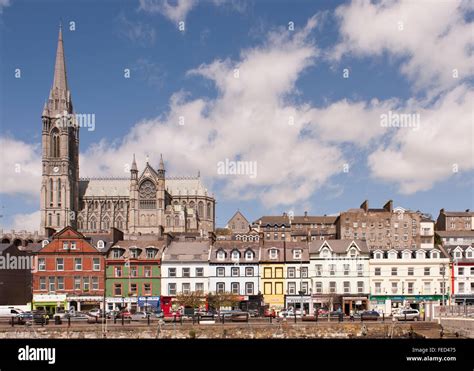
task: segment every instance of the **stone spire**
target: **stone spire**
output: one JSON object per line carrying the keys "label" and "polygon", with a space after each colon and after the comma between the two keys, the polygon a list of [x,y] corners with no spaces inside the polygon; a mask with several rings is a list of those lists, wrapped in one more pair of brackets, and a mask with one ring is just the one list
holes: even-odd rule
{"label": "stone spire", "polygon": [[165,170],[163,158],[162,154],[160,154],[160,160],[158,172],[157,172],[159,177],[163,179],[165,178]]}
{"label": "stone spire", "polygon": [[133,159],[131,169],[133,171],[138,171],[136,162],[135,158],[135,154],[133,154]]}

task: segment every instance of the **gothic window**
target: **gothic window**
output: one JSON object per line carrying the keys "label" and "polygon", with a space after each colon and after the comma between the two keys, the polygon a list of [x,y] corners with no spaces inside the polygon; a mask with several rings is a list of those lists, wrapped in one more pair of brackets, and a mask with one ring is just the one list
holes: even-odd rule
{"label": "gothic window", "polygon": [[166,217],[166,225],[167,227],[171,227],[171,219],[169,215]]}
{"label": "gothic window", "polygon": [[211,217],[211,203],[207,203],[207,208],[206,215],[209,220]]}
{"label": "gothic window", "polygon": [[92,230],[96,230],[97,224],[96,225],[96,220],[94,216],[92,216],[90,220],[90,229]]}
{"label": "gothic window", "polygon": [[53,184],[53,180],[51,179],[49,179],[49,192],[50,206],[53,206],[53,191],[54,193]]}
{"label": "gothic window", "polygon": [[203,217],[204,211],[204,205],[202,201],[200,201],[198,205],[198,215],[201,217]]}
{"label": "gothic window", "polygon": [[60,141],[59,132],[57,128],[54,128],[51,133],[51,157],[60,157]]}
{"label": "gothic window", "polygon": [[82,217],[79,217],[77,222],[78,228],[79,229],[83,229],[83,221]]}
{"label": "gothic window", "polygon": [[175,216],[174,221],[175,227],[179,227],[179,217],[177,216]]}
{"label": "gothic window", "polygon": [[116,226],[118,229],[122,229],[123,228],[123,224],[122,219],[121,217],[118,217],[116,221]]}
{"label": "gothic window", "polygon": [[48,225],[51,226],[52,224],[52,215],[50,212],[48,215]]}
{"label": "gothic window", "polygon": [[139,202],[140,208],[145,209],[152,209],[156,208],[156,189],[155,184],[151,181],[147,179],[140,185],[139,192]]}
{"label": "gothic window", "polygon": [[57,186],[57,199],[58,207],[61,207],[61,179],[58,179]]}
{"label": "gothic window", "polygon": [[194,201],[191,201],[189,204],[189,208],[194,209],[195,205]]}
{"label": "gothic window", "polygon": [[110,225],[109,219],[108,218],[104,218],[103,223],[103,229],[109,229]]}
{"label": "gothic window", "polygon": [[56,218],[57,220],[56,221],[56,225],[59,226],[60,226],[60,214],[57,214]]}

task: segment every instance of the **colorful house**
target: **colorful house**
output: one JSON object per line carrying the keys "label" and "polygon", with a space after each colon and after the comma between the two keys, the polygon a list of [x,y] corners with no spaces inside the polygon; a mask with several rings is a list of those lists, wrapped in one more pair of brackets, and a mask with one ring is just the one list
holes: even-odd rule
{"label": "colorful house", "polygon": [[285,265],[285,241],[266,241],[262,239],[260,241],[262,245],[260,249],[260,290],[262,291],[265,304],[271,310],[273,309],[277,311],[282,310],[285,304],[285,277],[284,273]]}
{"label": "colorful house", "polygon": [[106,302],[108,310],[114,310],[126,308],[131,311],[146,310],[157,310],[160,306],[161,280],[161,258],[165,245],[165,239],[159,240],[123,240],[116,243],[108,250],[106,261]]}

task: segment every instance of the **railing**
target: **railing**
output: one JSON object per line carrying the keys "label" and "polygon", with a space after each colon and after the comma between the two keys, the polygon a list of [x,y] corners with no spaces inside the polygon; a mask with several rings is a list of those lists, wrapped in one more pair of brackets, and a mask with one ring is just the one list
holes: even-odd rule
{"label": "railing", "polygon": [[461,317],[470,318],[474,319],[474,305],[435,305],[433,308],[434,311],[433,316],[435,318],[450,318]]}

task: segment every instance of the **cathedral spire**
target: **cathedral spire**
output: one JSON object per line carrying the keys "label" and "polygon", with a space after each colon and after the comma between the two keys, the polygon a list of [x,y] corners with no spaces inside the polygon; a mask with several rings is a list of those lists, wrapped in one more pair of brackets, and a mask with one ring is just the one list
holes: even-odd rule
{"label": "cathedral spire", "polygon": [[60,93],[65,93],[68,91],[67,80],[66,68],[62,34],[62,26],[60,23],[59,30],[58,43],[57,48],[55,66],[54,73],[53,90],[58,89]]}
{"label": "cathedral spire", "polygon": [[135,157],[135,152],[133,155],[133,159],[131,169],[133,171],[138,171],[136,162]]}
{"label": "cathedral spire", "polygon": [[159,170],[165,170],[164,167],[164,163],[162,154],[160,154],[160,157]]}

